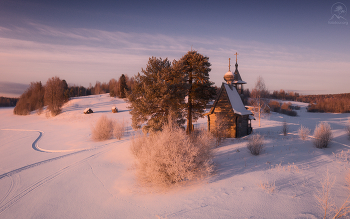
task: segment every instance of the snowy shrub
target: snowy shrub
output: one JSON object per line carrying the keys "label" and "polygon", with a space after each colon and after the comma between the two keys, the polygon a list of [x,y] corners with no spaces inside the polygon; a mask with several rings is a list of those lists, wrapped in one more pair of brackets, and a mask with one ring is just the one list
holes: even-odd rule
{"label": "snowy shrub", "polygon": [[207,132],[203,132],[190,135],[187,135],[183,129],[169,125],[166,125],[162,131],[151,133],[147,135],[142,135],[133,139],[131,145],[131,150],[136,160],[137,175],[140,182],[146,185],[155,186],[162,188],[168,188],[171,186],[185,183],[191,180],[199,179],[208,175],[213,172],[212,153],[212,141]]}
{"label": "snowy shrub", "polygon": [[285,136],[287,136],[288,132],[288,127],[286,121],[284,121],[282,127],[282,134]]}
{"label": "snowy shrub", "polygon": [[94,127],[92,127],[92,139],[96,141],[101,141],[110,139],[113,135],[113,122],[110,118],[109,120],[105,115],[102,115],[99,119]]}
{"label": "snowy shrub", "polygon": [[346,184],[349,190],[350,190],[350,171],[348,171],[348,172],[345,179],[346,179]]}
{"label": "snowy shrub", "polygon": [[272,111],[275,112],[279,112],[281,107],[280,103],[279,102],[274,100],[270,100],[269,104],[268,104]]}
{"label": "snowy shrub", "polygon": [[125,123],[124,121],[120,122],[117,121],[113,122],[113,135],[116,139],[120,140],[124,135],[125,131]]}
{"label": "snowy shrub", "polygon": [[255,134],[249,137],[247,147],[251,154],[255,155],[259,155],[264,147],[263,140],[265,139],[259,134]]}
{"label": "snowy shrub", "polygon": [[314,143],[315,147],[320,148],[326,148],[331,140],[332,139],[332,135],[331,128],[329,124],[324,122],[320,122],[316,127],[314,131]]}
{"label": "snowy shrub", "polygon": [[[333,187],[336,179],[333,175],[329,174],[328,168],[327,170],[323,180],[320,181],[320,182],[322,189],[318,190],[315,196],[319,206],[323,212],[324,214],[323,218],[334,218],[332,219],[341,218],[349,218],[350,209],[350,205],[349,198],[350,200],[350,195],[349,195],[340,207],[336,206],[334,198],[331,193]],[[350,173],[349,171],[346,178],[346,181],[349,182],[350,176],[349,178]]]}
{"label": "snowy shrub", "polygon": [[333,211],[335,207],[334,205],[334,201],[331,196],[331,189],[333,186],[335,182],[335,177],[329,174],[328,168],[324,177],[320,182],[321,186],[322,189],[317,189],[317,193],[314,195],[318,203],[319,207],[323,210],[324,214],[324,218],[327,218],[327,213],[333,209]]}
{"label": "snowy shrub", "polygon": [[257,185],[261,188],[268,193],[272,193],[274,192],[276,188],[275,181],[272,183],[271,183],[267,181],[263,182],[264,181],[259,181],[261,182]]}
{"label": "snowy shrub", "polygon": [[299,136],[302,140],[306,140],[310,133],[310,130],[307,128],[303,126],[302,125],[298,131]]}
{"label": "snowy shrub", "polygon": [[113,106],[112,109],[112,113],[117,113],[118,111],[117,107]]}

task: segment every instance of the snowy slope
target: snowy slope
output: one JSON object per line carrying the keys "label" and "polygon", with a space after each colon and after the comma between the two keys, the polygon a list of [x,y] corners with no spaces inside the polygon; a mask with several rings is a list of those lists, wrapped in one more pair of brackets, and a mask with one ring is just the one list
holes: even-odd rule
{"label": "snowy slope", "polygon": [[[134,133],[130,126],[131,118],[124,99],[110,98],[108,94],[74,98],[63,107],[63,113],[55,117],[48,117],[44,114],[38,115],[34,113],[28,116],[15,116],[12,112],[13,108],[0,108],[0,218],[187,218],[322,218],[322,211],[318,206],[314,196],[321,187],[320,183],[327,169],[336,179],[331,193],[338,207],[350,193],[345,184],[345,178],[350,166],[350,142],[347,138],[344,129],[348,122],[350,114],[333,114],[307,113],[303,103],[294,103],[302,106],[298,118],[273,113],[263,119],[259,128],[257,121],[253,121],[254,132],[264,135],[266,146],[264,152],[259,156],[252,156],[246,149],[247,138],[237,139],[226,139],[215,151],[216,174],[201,182],[195,182],[185,187],[175,188],[166,192],[158,192],[141,187],[134,178],[133,158],[129,150],[130,140]],[[102,114],[128,123],[127,135],[120,141],[113,139],[102,142],[91,142],[91,127]],[[313,147],[311,140],[301,141],[296,134],[301,124],[313,130],[319,121],[328,121],[332,128],[335,139],[327,149],[317,149]],[[289,133],[286,137],[280,134],[283,121],[288,121]],[[82,113],[88,106],[96,113],[86,115]],[[206,127],[206,119],[202,118],[197,124],[202,127]],[[119,113],[111,113],[111,106],[119,108]]]}

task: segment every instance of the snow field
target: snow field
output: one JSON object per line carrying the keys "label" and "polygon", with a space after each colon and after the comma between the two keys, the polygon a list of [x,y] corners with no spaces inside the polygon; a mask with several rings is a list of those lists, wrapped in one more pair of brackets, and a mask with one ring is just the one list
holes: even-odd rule
{"label": "snow field", "polygon": [[[12,112],[13,108],[0,108],[0,218],[188,218],[323,218],[323,212],[317,205],[315,195],[321,188],[320,182],[327,170],[336,178],[331,194],[336,206],[340,206],[350,193],[346,184],[346,176],[350,168],[350,142],[345,130],[350,114],[335,114],[307,113],[304,103],[292,102],[301,106],[297,117],[290,117],[282,114],[272,113],[262,119],[260,128],[257,121],[252,122],[253,131],[264,136],[265,148],[259,156],[252,156],[246,147],[248,137],[237,139],[226,139],[214,150],[216,167],[214,175],[202,181],[192,183],[183,187],[177,187],[165,192],[159,192],[143,187],[136,181],[133,156],[130,151],[130,139],[135,133],[131,128],[131,118],[124,100],[110,97],[106,94],[74,98],[64,105],[62,113],[55,117],[47,117],[45,113],[38,115],[34,113],[28,116],[15,116]],[[109,118],[126,121],[127,133],[120,141],[114,138],[106,141],[95,142],[91,140],[91,128],[102,114]],[[328,149],[318,149],[313,146],[311,137],[304,141],[299,138],[298,131],[301,125],[310,129],[311,136],[317,124],[322,121],[328,122],[332,129],[333,139]],[[45,152],[34,150],[32,144],[40,135],[38,131],[18,131],[20,130],[40,130],[43,134],[36,145]],[[283,120],[288,124],[288,136],[281,135]],[[206,127],[206,117],[198,121],[195,127]],[[86,115],[82,113],[89,106],[95,113]],[[111,106],[117,106],[119,113],[111,113]]]}

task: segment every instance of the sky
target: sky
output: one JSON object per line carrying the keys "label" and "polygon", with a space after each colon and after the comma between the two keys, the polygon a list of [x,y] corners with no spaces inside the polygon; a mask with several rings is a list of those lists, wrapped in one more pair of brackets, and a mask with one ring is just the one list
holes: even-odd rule
{"label": "sky", "polygon": [[[145,68],[150,57],[167,58],[171,60],[179,59],[192,49],[208,57],[211,64],[210,80],[217,86],[221,86],[224,74],[228,71],[228,59],[231,58],[231,71],[234,67],[235,53],[238,52],[238,68],[243,80],[247,82],[246,88],[253,89],[258,76],[262,76],[267,88],[272,91],[281,89],[298,92],[302,94],[324,94],[349,93],[350,69],[350,24],[350,14],[346,12],[350,4],[350,0],[344,1],[275,1],[154,1],[63,0],[57,1],[33,0],[0,0],[0,77],[1,87],[29,85],[32,81],[41,81],[46,84],[47,79],[56,76],[66,80],[70,84],[80,85],[88,87],[90,83],[94,85],[96,81],[107,82],[113,78],[118,79],[122,73],[132,77]],[[335,11],[338,5],[342,5],[342,11]],[[342,17],[334,17],[335,12]]]}

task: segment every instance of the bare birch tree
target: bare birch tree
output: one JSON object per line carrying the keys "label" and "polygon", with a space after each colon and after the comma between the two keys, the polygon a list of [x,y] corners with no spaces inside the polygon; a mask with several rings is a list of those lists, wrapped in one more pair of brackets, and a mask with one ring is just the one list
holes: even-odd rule
{"label": "bare birch tree", "polygon": [[251,93],[252,100],[251,102],[254,107],[254,111],[256,111],[255,109],[257,108],[259,120],[259,128],[261,125],[261,114],[264,107],[266,105],[264,99],[262,99],[268,96],[268,91],[265,85],[263,78],[260,76],[259,76],[255,85]]}
{"label": "bare birch tree", "polygon": [[63,82],[57,77],[53,77],[47,80],[45,87],[45,93],[44,97],[45,105],[47,105],[48,109],[54,117],[55,116],[59,114],[61,110],[61,106],[63,105],[64,101],[64,89]]}

